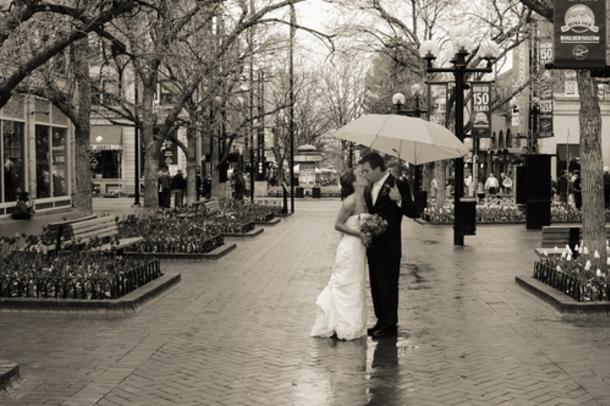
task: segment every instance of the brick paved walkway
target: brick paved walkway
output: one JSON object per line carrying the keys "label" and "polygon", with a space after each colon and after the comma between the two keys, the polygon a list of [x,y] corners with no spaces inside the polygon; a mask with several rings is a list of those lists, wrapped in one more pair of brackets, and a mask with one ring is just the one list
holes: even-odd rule
{"label": "brick paved walkway", "polygon": [[296,214],[251,241],[240,241],[235,252],[219,262],[166,263],[167,268],[182,272],[182,283],[133,315],[119,315],[0,312],[0,358],[19,362],[22,378],[7,393],[0,393],[0,405],[329,405],[580,405],[610,405],[610,318],[564,319],[553,309],[520,289],[514,282],[514,275],[529,272],[535,257],[530,249],[539,242],[540,233],[525,231],[524,226],[481,226],[464,249],[453,249],[451,227],[420,226],[410,221],[404,223],[405,254],[401,279],[400,314],[401,333],[398,340],[339,342],[307,337],[315,312],[313,300],[327,281],[338,236],[332,229],[338,202],[298,202]]}

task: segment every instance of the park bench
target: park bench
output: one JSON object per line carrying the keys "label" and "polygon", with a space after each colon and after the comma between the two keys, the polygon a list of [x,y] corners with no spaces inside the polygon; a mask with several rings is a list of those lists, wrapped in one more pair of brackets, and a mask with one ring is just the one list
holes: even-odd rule
{"label": "park bench", "polygon": [[[581,224],[564,224],[562,225],[558,225],[544,226],[542,229],[542,239],[541,248],[536,248],[535,251],[538,256],[551,255],[561,255],[565,250],[566,244],[573,250],[576,244],[580,243],[581,237]],[[610,227],[606,226],[606,238],[610,240]],[[555,247],[559,247],[557,251],[554,250]]]}
{"label": "park bench", "polygon": [[70,224],[72,224],[97,218],[97,215],[91,215],[85,217],[62,221],[49,223],[46,228],[45,235],[45,239],[48,241],[52,241],[55,243],[52,245],[46,245],[47,249],[51,251],[54,250],[59,251],[61,248],[62,239],[65,240],[64,233],[67,229]]}
{"label": "park bench", "polygon": [[93,247],[88,250],[92,251],[107,251],[111,249],[121,250],[144,240],[142,237],[121,238],[116,244],[111,243],[119,234],[116,219],[112,216],[103,216],[105,217],[93,218],[64,225],[63,230],[64,241],[70,241],[73,246],[81,246],[86,245],[95,240],[107,240],[111,241],[98,246]]}

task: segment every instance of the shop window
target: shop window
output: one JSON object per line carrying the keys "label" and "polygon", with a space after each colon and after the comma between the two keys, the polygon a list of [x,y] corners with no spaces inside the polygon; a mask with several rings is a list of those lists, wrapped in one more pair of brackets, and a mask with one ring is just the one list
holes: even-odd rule
{"label": "shop window", "polygon": [[53,128],[42,125],[37,125],[35,131],[36,157],[36,181],[37,189],[36,198],[43,198],[65,196],[67,195],[67,174],[68,172],[66,154],[67,150],[67,129],[63,128]]}
{"label": "shop window", "polygon": [[118,95],[118,83],[116,80],[108,79],[100,79],[92,83],[91,92],[91,102],[92,106],[100,106],[104,104],[111,105],[116,104],[117,99]]}
{"label": "shop window", "polygon": [[3,121],[2,141],[3,149],[3,175],[0,179],[2,186],[4,202],[12,202],[16,200],[18,189],[25,190],[25,178],[24,133],[24,123],[9,121]]}
{"label": "shop window", "polygon": [[117,150],[102,150],[92,154],[91,162],[91,166],[94,177],[98,179],[109,179],[107,178],[116,179],[120,178],[121,168],[121,151]]}
{"label": "shop window", "polygon": [[35,129],[36,174],[37,198],[46,198],[51,196],[50,177],[50,163],[49,159],[50,151],[49,126],[37,125]]}
{"label": "shop window", "polygon": [[577,96],[578,94],[578,88],[576,78],[576,72],[572,70],[566,70],[565,73],[565,94],[568,95],[572,95]]}
{"label": "shop window", "polygon": [[176,103],[177,97],[177,90],[175,85],[170,81],[160,81],[157,85],[157,90],[155,96],[155,100],[157,100],[160,105],[171,105]]}
{"label": "shop window", "polygon": [[53,193],[53,197],[63,196],[67,195],[67,168],[66,151],[67,129],[61,128],[52,128],[52,171]]}

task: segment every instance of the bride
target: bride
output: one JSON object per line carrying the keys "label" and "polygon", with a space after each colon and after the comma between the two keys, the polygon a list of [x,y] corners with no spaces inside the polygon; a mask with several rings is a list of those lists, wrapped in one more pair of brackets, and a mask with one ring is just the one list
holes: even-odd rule
{"label": "bride", "polygon": [[361,174],[350,171],[340,177],[341,191],[343,202],[335,224],[335,229],[343,234],[336,251],[335,261],[329,282],[316,299],[317,313],[315,322],[310,334],[315,337],[335,337],[346,340],[351,340],[366,335],[367,311],[366,306],[365,279],[367,263],[366,256],[365,236],[360,230],[360,221],[368,215],[364,198],[364,190],[367,185],[367,181]]}

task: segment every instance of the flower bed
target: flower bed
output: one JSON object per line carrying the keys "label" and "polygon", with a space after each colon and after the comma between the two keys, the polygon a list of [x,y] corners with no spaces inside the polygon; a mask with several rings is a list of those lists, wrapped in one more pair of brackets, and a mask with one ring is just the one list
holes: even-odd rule
{"label": "flower bed", "polygon": [[[266,222],[271,220],[275,217],[277,210],[272,206],[256,203],[252,205],[242,201],[232,200],[225,200],[220,202],[223,213],[230,213],[247,223],[250,222],[256,223],[257,222]],[[281,206],[278,210],[281,211]]]}
{"label": "flower bed", "polygon": [[601,259],[596,251],[592,256],[584,247],[581,251],[577,246],[574,253],[567,246],[562,255],[545,255],[540,261],[535,263],[534,270],[534,278],[564,293],[580,302],[605,301],[610,300],[610,281],[609,277],[610,257],[599,268],[593,269],[593,263],[599,263]]}
{"label": "flower bed", "polygon": [[100,253],[73,253],[54,256],[28,252],[13,252],[0,258],[0,297],[72,298],[77,299],[116,299],[161,276],[159,259],[143,259]]}
{"label": "flower bed", "polygon": [[[498,199],[489,199],[482,203],[477,204],[477,224],[507,224],[526,223],[525,209],[522,209],[513,202],[509,202]],[[580,210],[561,202],[552,202],[551,207],[551,223],[578,223],[582,222],[582,215]],[[424,219],[430,223],[435,224],[453,224],[454,220],[453,207],[453,202],[447,202],[441,210],[434,207],[427,207],[424,211]],[[606,211],[606,221],[610,221],[610,211]]]}
{"label": "flower bed", "polygon": [[125,238],[143,235],[144,240],[129,249],[134,252],[161,253],[207,253],[222,245],[224,241],[220,228],[217,224],[208,221],[204,209],[195,209],[191,208],[183,210],[162,210],[151,214],[126,216],[119,223],[119,237]]}

